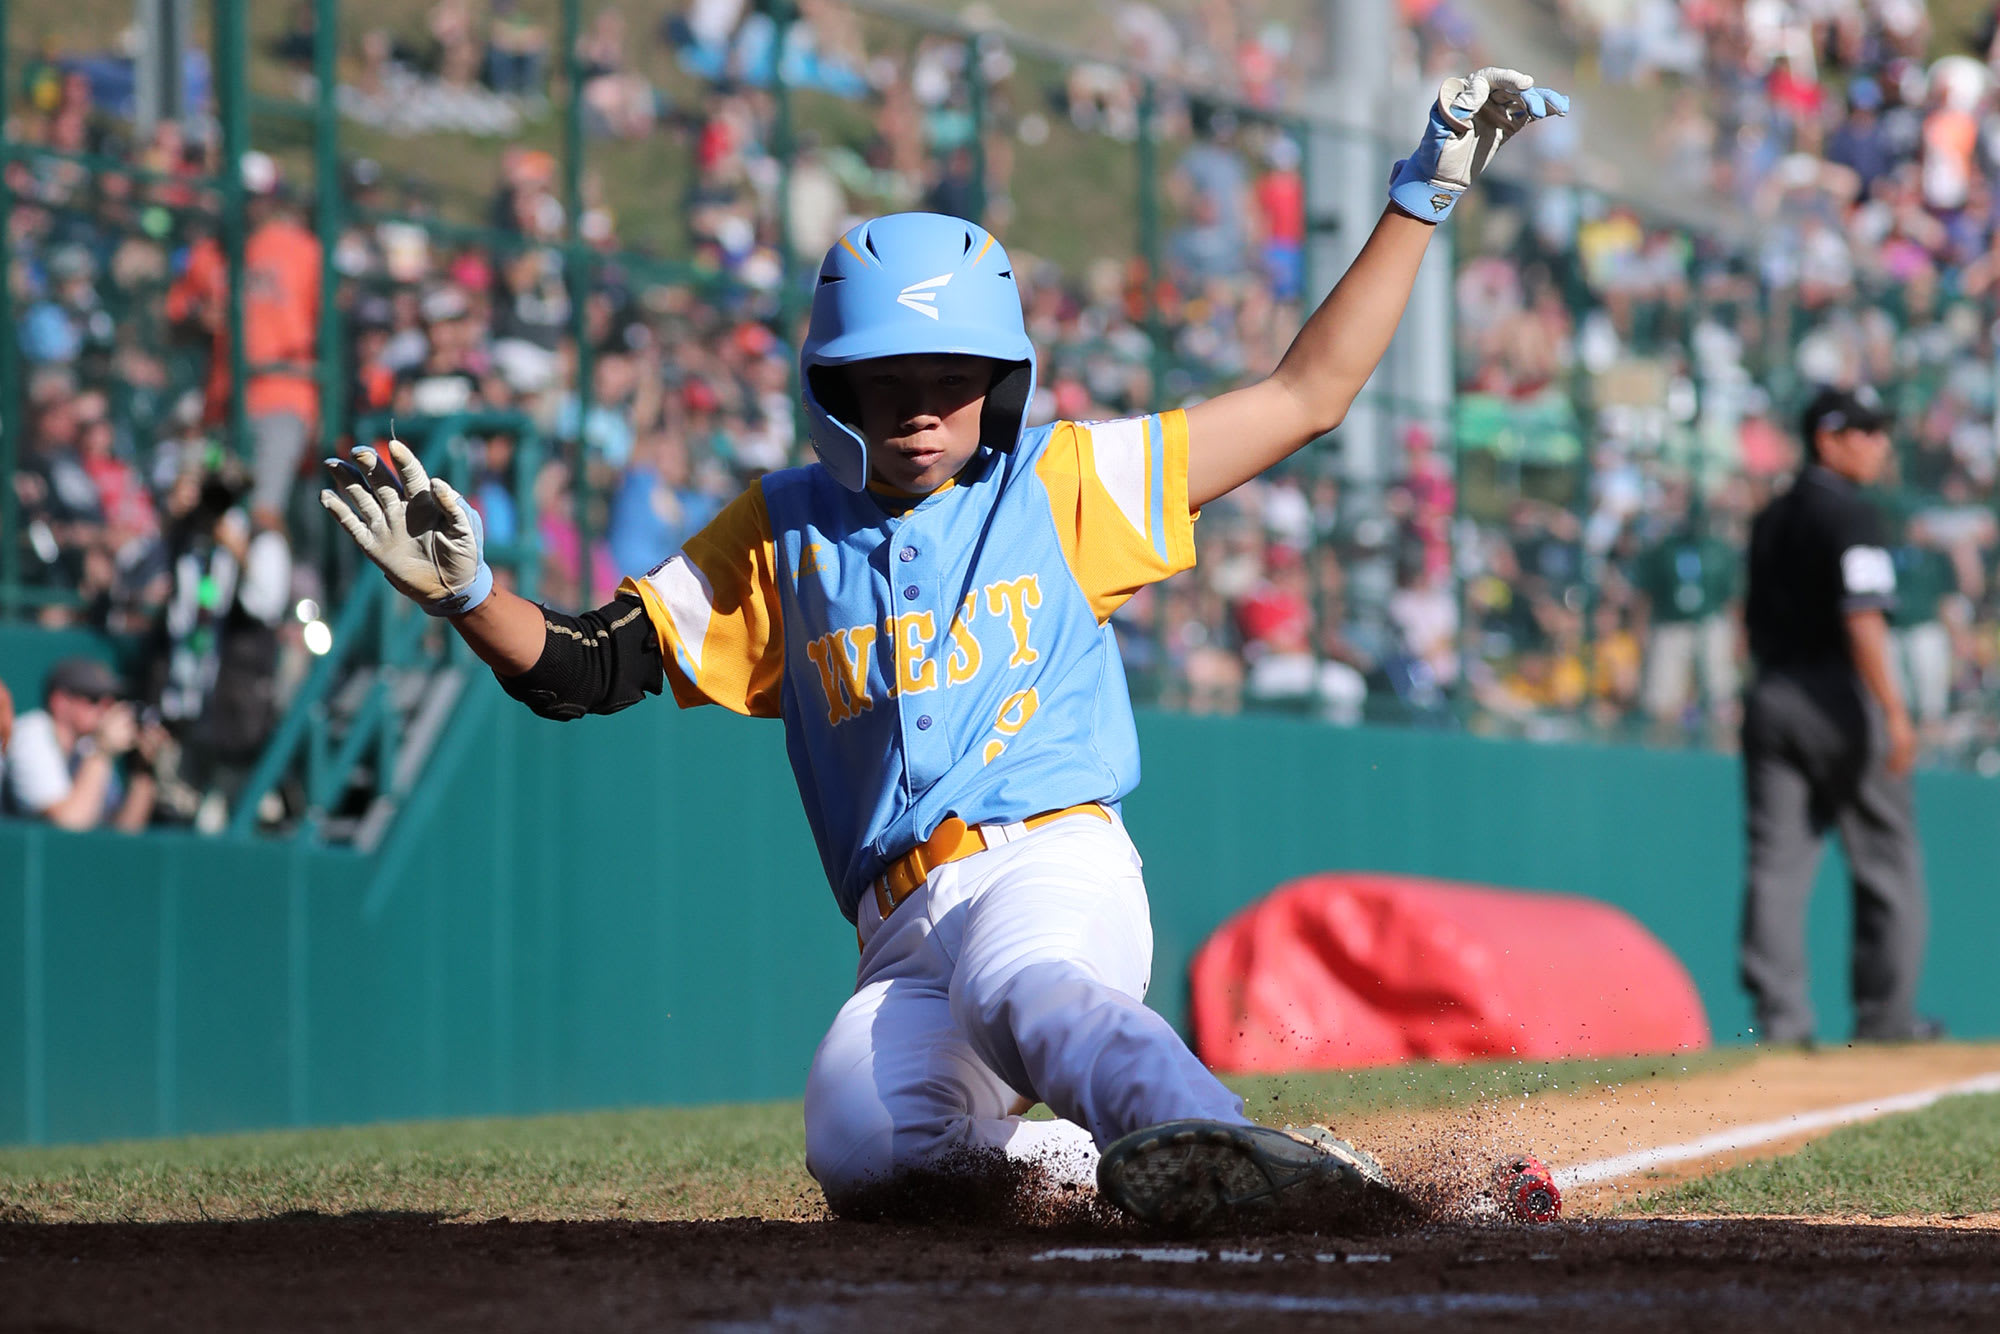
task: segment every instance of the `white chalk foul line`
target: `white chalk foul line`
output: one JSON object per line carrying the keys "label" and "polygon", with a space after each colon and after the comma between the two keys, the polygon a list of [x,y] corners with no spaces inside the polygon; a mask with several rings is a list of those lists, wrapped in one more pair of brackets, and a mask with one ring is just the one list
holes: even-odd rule
{"label": "white chalk foul line", "polygon": [[1953,1095],[2000,1092],[2000,1072],[1994,1072],[1928,1090],[1865,1101],[1732,1128],[1679,1144],[1627,1153],[1556,1171],[1552,1174],[1559,1190],[1616,1179],[1663,1166],[1710,1157],[1890,1114],[1919,1110]]}
{"label": "white chalk foul line", "polygon": [[1128,1259],[1159,1263],[1196,1263],[1209,1259],[1210,1251],[1199,1248],[1155,1247],[1070,1247],[1053,1249],[1032,1255],[1031,1260],[1037,1262],[1055,1261],[1100,1262],[1109,1260]]}
{"label": "white chalk foul line", "polygon": [[[1283,1253],[1266,1254],[1262,1252],[1179,1247],[1066,1247],[1044,1251],[1029,1257],[1035,1262],[1058,1261],[1093,1262],[1126,1259],[1144,1262],[1193,1264],[1212,1260],[1224,1263],[1260,1263],[1265,1261],[1282,1262],[1288,1257]],[[1311,1258],[1318,1263],[1370,1263],[1387,1262],[1392,1258],[1386,1254],[1364,1253],[1316,1253]]]}

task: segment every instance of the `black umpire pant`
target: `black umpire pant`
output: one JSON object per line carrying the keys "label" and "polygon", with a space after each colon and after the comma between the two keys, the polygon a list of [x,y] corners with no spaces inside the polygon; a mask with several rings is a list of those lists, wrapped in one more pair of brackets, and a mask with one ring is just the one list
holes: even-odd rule
{"label": "black umpire pant", "polygon": [[1746,787],[1748,870],[1741,956],[1742,979],[1754,1002],[1759,1039],[1768,1042],[1806,1042],[1816,1032],[1807,986],[1805,911],[1828,829],[1837,825],[1852,877],[1854,926],[1852,978],[1857,1038],[1893,1040],[1910,1036],[1927,931],[1927,907],[1909,778],[1888,773],[1886,734],[1879,708],[1850,669],[1840,663],[1823,670],[1761,673],[1747,694],[1742,733]]}

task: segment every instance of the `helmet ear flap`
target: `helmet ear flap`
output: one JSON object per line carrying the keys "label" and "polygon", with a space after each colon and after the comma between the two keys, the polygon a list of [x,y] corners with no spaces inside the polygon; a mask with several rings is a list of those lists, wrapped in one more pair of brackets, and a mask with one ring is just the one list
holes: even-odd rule
{"label": "helmet ear flap", "polygon": [[1013,450],[1023,427],[1034,380],[1033,367],[1028,361],[1004,363],[987,393],[981,416],[981,442],[998,450]]}
{"label": "helmet ear flap", "polygon": [[806,372],[811,394],[823,411],[835,420],[854,429],[859,430],[858,401],[844,367],[824,366],[812,366]]}
{"label": "helmet ear flap", "polygon": [[810,421],[810,438],[816,453],[835,480],[848,491],[864,490],[867,474],[867,447],[858,427],[857,401],[841,366],[812,366],[805,369],[804,397]]}

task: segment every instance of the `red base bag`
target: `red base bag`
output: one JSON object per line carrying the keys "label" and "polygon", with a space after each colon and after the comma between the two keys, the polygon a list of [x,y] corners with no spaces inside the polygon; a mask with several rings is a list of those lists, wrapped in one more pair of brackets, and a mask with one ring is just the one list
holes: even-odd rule
{"label": "red base bag", "polygon": [[1197,1053],[1215,1069],[1248,1073],[1380,1065],[1403,1061],[1614,1056],[1708,1047],[1711,1032],[1690,974],[1667,948],[1629,915],[1606,904],[1574,896],[1491,889],[1405,876],[1328,872],[1291,881],[1227,921],[1199,950],[1191,967],[1191,1012]]}

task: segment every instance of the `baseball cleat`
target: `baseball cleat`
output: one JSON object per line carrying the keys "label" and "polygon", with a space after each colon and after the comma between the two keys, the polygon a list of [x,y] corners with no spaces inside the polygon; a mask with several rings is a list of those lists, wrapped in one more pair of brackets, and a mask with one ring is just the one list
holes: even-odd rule
{"label": "baseball cleat", "polygon": [[1161,1123],[1126,1135],[1108,1147],[1099,1160],[1097,1175],[1100,1194],[1132,1217],[1149,1225],[1194,1230],[1246,1208],[1274,1207],[1281,1196],[1331,1190],[1357,1201],[1372,1188],[1391,1189],[1382,1168],[1372,1157],[1321,1127],[1276,1129],[1255,1125],[1193,1119]]}

